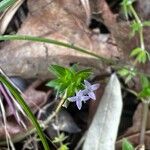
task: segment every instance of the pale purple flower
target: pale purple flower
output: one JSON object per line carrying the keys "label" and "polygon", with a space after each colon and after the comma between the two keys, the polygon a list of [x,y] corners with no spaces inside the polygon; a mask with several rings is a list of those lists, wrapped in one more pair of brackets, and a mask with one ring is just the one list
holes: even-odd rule
{"label": "pale purple flower", "polygon": [[99,84],[95,84],[91,85],[88,81],[84,80],[85,88],[84,90],[79,90],[81,91],[76,92],[76,96],[74,96],[67,99],[71,102],[76,102],[76,104],[79,110],[80,110],[82,106],[82,102],[85,102],[90,99],[96,100],[96,97],[94,91],[98,89],[100,85]]}
{"label": "pale purple flower", "polygon": [[94,92],[93,91],[97,90],[99,88],[100,84],[95,84],[91,85],[88,81],[84,80],[85,88],[83,91],[83,95],[90,96],[88,97],[94,100],[96,100],[96,97]]}
{"label": "pale purple flower", "polygon": [[76,96],[68,98],[69,101],[72,102],[76,102],[76,104],[79,110],[80,110],[82,106],[82,102],[85,102],[90,99],[89,96],[87,96],[83,95],[83,91],[81,90],[78,92],[76,92]]}

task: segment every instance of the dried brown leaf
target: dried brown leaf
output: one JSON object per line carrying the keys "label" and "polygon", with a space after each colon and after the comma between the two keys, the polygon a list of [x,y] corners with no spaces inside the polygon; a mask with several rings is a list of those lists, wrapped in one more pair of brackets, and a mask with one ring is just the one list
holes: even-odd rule
{"label": "dried brown leaf", "polygon": [[[121,54],[117,50],[116,46],[113,45],[106,42],[102,42],[97,38],[92,39],[92,33],[87,27],[85,23],[86,17],[85,12],[81,4],[76,1],[72,1],[64,0],[64,5],[57,4],[57,1],[53,1],[39,0],[36,1],[32,0],[28,0],[29,13],[27,18],[22,25],[22,26],[18,32],[18,34],[23,34],[35,36],[43,36],[41,37],[56,39],[62,41],[71,43],[75,45],[79,45],[81,47],[88,48],[93,52],[97,54],[101,55],[105,57],[117,57]],[[50,74],[47,70],[48,66],[53,63],[57,63],[63,65],[68,65],[77,62],[82,64],[87,67],[91,66],[90,60],[93,62],[93,66],[100,66],[99,62],[91,57],[81,53],[75,51],[68,48],[64,48],[48,44],[40,43],[36,43],[21,41],[13,41],[11,42],[6,42],[0,52],[1,57],[0,62],[0,66],[5,70],[7,74],[19,75],[29,77],[35,77],[35,76],[43,78]],[[104,66],[100,68],[104,70]],[[88,59],[89,61],[84,61]]]}

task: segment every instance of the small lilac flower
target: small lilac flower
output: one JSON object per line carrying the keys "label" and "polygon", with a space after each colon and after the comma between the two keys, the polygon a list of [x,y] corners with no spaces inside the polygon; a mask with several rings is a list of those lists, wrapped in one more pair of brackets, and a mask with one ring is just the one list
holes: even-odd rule
{"label": "small lilac flower", "polygon": [[91,85],[88,81],[84,80],[85,88],[85,90],[83,90],[83,95],[85,95],[90,96],[88,97],[94,100],[96,100],[96,97],[94,92],[93,91],[97,90],[99,88],[100,84],[95,84]]}
{"label": "small lilac flower", "polygon": [[88,96],[83,95],[83,91],[81,90],[78,92],[76,92],[76,96],[68,98],[69,101],[72,102],[76,102],[76,104],[79,110],[81,109],[82,105],[82,101],[85,102],[91,98]]}

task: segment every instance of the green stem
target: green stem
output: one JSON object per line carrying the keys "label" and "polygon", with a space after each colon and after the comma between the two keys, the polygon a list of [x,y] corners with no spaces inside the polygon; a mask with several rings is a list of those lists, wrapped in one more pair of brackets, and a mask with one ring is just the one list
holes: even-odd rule
{"label": "green stem", "polygon": [[49,147],[49,146],[46,139],[44,134],[39,124],[36,119],[36,118],[33,114],[29,107],[28,106],[25,102],[23,98],[21,97],[20,93],[17,89],[13,87],[14,86],[10,84],[4,76],[0,75],[0,82],[1,82],[7,86],[7,87],[14,96],[17,101],[23,109],[31,121],[32,123],[35,127],[43,144],[44,150],[50,150]]}
{"label": "green stem", "polygon": [[138,22],[141,26],[139,33],[140,41],[141,49],[145,50],[143,49],[145,49],[144,43],[143,30],[143,25],[140,19],[132,5],[130,5],[130,10],[131,10],[134,17],[137,23]]}
{"label": "green stem", "polygon": [[[0,36],[0,41],[5,40],[24,40],[29,41],[40,42],[44,42],[50,44],[52,44],[65,47],[70,48],[75,50],[89,55],[94,57],[103,62],[109,65],[112,65],[112,67],[120,69],[121,68],[125,68],[123,63],[122,65],[118,64],[118,61],[106,58],[103,58],[103,57],[89,51],[89,50],[82,48],[76,46],[72,44],[70,44],[63,42],[51,39],[44,38],[38,37],[29,36],[25,35],[2,35],[4,36]],[[147,76],[150,76],[148,73]],[[131,67],[131,64],[130,65]],[[140,72],[139,73],[140,75]]]}
{"label": "green stem", "polygon": [[130,6],[129,6],[132,13],[135,18],[136,21],[142,25],[142,23],[135,10],[131,4]]}
{"label": "green stem", "polygon": [[[145,138],[145,134],[147,122],[148,113],[149,109],[149,104],[148,102],[144,102],[143,100],[143,114],[141,127],[140,140],[140,144],[143,145],[144,145]],[[141,26],[140,31],[139,29],[139,34],[141,49],[144,50],[145,50],[144,38],[143,33],[143,25],[135,10],[131,4],[130,6],[130,10],[131,10],[133,15],[134,15],[136,22],[138,22]]]}
{"label": "green stem", "polygon": [[67,98],[63,98],[58,105],[55,111],[56,114],[59,112],[66,99]]}
{"label": "green stem", "polygon": [[[141,127],[140,140],[140,144],[143,145],[144,145],[145,138],[145,134],[147,122],[148,113],[149,109],[149,103],[143,101],[143,114]],[[143,33],[143,25],[135,10],[131,4],[130,7],[130,8],[135,18],[136,22],[138,22],[141,26],[140,30],[139,31],[140,45],[141,49],[144,50],[145,50],[144,40]]]}
{"label": "green stem", "polygon": [[60,110],[65,101],[67,97],[67,90],[66,90],[63,96],[56,109],[55,111],[56,115]]}
{"label": "green stem", "polygon": [[144,40],[143,33],[143,27],[142,27],[139,32],[140,41],[141,49],[144,50],[145,50]]}
{"label": "green stem", "polygon": [[90,51],[83,48],[78,47],[72,44],[70,44],[63,42],[51,39],[44,38],[40,37],[36,37],[24,35],[1,35],[0,37],[0,41],[5,40],[24,40],[28,41],[41,42],[52,44],[65,47],[70,48],[75,50],[89,55],[95,57],[103,62],[105,62],[107,64],[115,64],[118,63],[114,60],[109,59],[105,58],[102,57],[94,53],[90,52]]}
{"label": "green stem", "polygon": [[149,108],[149,103],[145,102],[143,102],[143,114],[141,127],[140,140],[140,144],[143,145],[144,145],[145,135],[146,128],[147,124],[147,120]]}

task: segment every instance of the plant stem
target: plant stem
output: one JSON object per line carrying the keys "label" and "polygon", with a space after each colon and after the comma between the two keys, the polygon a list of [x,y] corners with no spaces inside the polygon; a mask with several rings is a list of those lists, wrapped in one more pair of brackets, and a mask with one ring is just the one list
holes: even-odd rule
{"label": "plant stem", "polygon": [[[147,120],[149,109],[149,102],[146,102],[145,100],[141,103],[143,103],[143,114],[141,126],[140,139],[140,144],[143,145],[144,145],[145,137],[145,133],[147,124]],[[140,28],[138,32],[139,32],[140,44],[141,49],[144,50],[145,50],[144,38],[143,33],[143,24],[136,12],[132,5],[130,5],[130,9],[137,23],[139,23],[141,27]]]}
{"label": "plant stem", "polygon": [[40,37],[36,37],[24,35],[1,35],[0,37],[0,41],[5,40],[24,40],[28,41],[41,42],[52,44],[65,47],[70,48],[75,50],[89,55],[95,57],[103,62],[105,62],[107,64],[114,64],[118,63],[114,60],[105,58],[89,51],[89,50],[76,46],[72,44],[70,44],[63,42],[57,40],[44,38]]}
{"label": "plant stem", "polygon": [[132,13],[135,19],[138,23],[142,24],[142,23],[135,10],[131,4],[130,6],[129,6]]}
{"label": "plant stem", "polygon": [[135,10],[131,4],[130,6],[130,10],[131,10],[134,17],[137,23],[138,23],[142,26],[141,27],[139,31],[140,43],[142,51],[143,50],[145,50],[144,42],[143,31],[143,25]]}
{"label": "plant stem", "polygon": [[[5,40],[24,40],[29,41],[40,42],[44,42],[50,44],[52,44],[65,47],[70,48],[83,53],[94,57],[98,59],[100,61],[105,63],[109,65],[112,65],[112,67],[120,69],[123,68],[127,68],[123,66],[125,65],[123,64],[120,65],[117,60],[116,60],[105,58],[101,56],[94,53],[90,52],[91,51],[83,48],[81,48],[72,44],[66,43],[59,41],[51,39],[44,38],[38,37],[29,36],[25,35],[2,35],[4,36],[0,36],[0,41]],[[142,73],[138,71],[137,70],[138,74],[144,74]],[[150,77],[150,75],[148,74],[145,75],[148,77]],[[130,64],[130,68],[131,66],[133,67],[135,67]]]}
{"label": "plant stem", "polygon": [[143,28],[142,26],[139,32],[140,41],[141,49],[144,50],[145,50],[144,40],[143,33]]}
{"label": "plant stem", "polygon": [[17,101],[23,109],[31,121],[32,123],[35,127],[40,138],[42,143],[43,143],[44,150],[50,150],[50,149],[44,134],[39,124],[36,119],[36,118],[28,106],[25,102],[23,98],[22,98],[20,93],[14,86],[10,84],[4,76],[0,74],[0,82],[1,82],[7,86],[7,87],[13,95]]}
{"label": "plant stem", "polygon": [[141,127],[140,140],[140,144],[143,145],[144,145],[145,137],[145,133],[147,124],[147,120],[149,109],[149,103],[147,102],[143,102],[143,114]]}
{"label": "plant stem", "polygon": [[67,98],[62,98],[55,111],[56,114],[59,112],[66,99]]}

